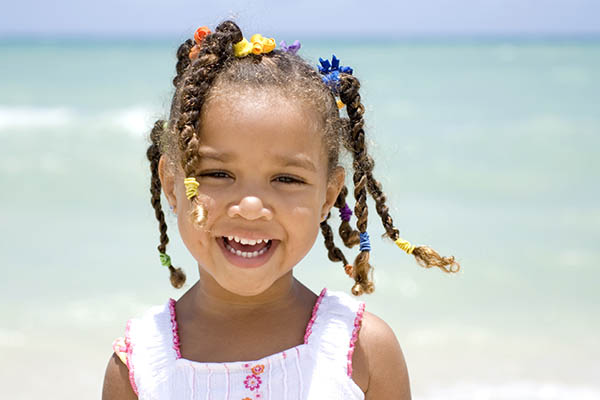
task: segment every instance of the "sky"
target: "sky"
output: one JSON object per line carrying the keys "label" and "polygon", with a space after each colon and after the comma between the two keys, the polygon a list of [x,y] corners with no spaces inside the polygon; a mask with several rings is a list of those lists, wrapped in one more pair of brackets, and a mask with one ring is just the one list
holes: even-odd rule
{"label": "sky", "polygon": [[37,37],[60,36],[134,37],[145,36],[181,36],[201,25],[215,26],[224,19],[231,17],[247,30],[255,30],[274,34],[299,33],[313,35],[355,36],[466,35],[600,35],[600,1],[596,0],[399,0],[395,1],[367,0],[363,1],[347,0],[244,1],[238,0],[207,1],[167,0],[103,0],[99,1],[61,0],[56,1],[26,0],[14,1],[4,0],[0,17],[0,37],[31,36]]}

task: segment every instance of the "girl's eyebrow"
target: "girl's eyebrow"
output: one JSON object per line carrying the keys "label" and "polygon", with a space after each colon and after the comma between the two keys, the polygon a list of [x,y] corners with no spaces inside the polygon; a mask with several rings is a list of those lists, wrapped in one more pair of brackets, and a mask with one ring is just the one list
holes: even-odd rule
{"label": "girl's eyebrow", "polygon": [[[296,167],[308,170],[313,172],[317,172],[317,168],[310,158],[304,154],[298,154],[293,156],[281,155],[272,155],[273,160],[278,163],[283,167]],[[207,148],[201,148],[199,151],[199,155],[201,159],[209,159],[219,161],[225,163],[237,158],[231,153],[223,153]]]}
{"label": "girl's eyebrow", "polygon": [[234,158],[233,154],[229,153],[221,153],[217,151],[207,148],[201,148],[198,153],[201,159],[210,159],[218,161],[225,162],[229,161]]}
{"label": "girl's eyebrow", "polygon": [[284,167],[294,166],[314,172],[318,172],[314,164],[308,156],[303,154],[297,154],[299,155],[292,156],[276,155],[272,157]]}

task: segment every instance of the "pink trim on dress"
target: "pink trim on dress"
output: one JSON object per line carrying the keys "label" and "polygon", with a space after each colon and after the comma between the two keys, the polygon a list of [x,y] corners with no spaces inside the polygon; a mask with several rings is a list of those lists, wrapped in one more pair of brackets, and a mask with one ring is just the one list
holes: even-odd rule
{"label": "pink trim on dress", "polygon": [[128,320],[126,325],[125,338],[126,349],[127,357],[127,367],[129,371],[129,380],[132,388],[135,394],[139,396],[137,387],[135,382],[134,373],[134,368],[131,362],[131,357],[133,349],[133,345],[130,338],[130,332],[131,320]]}
{"label": "pink trim on dress", "polygon": [[175,307],[176,302],[173,298],[169,298],[169,305],[172,331],[173,335],[173,347],[177,355],[177,359],[181,359],[180,345],[178,333],[178,324],[177,326]]}
{"label": "pink trim on dress", "polygon": [[308,344],[308,340],[310,336],[312,333],[312,327],[314,323],[317,316],[318,309],[323,298],[326,293],[327,289],[323,288],[313,308],[312,315],[306,328],[304,339],[304,344]]}
{"label": "pink trim on dress", "polygon": [[365,303],[360,303],[354,322],[354,326],[347,358],[348,359],[347,364],[347,373],[350,378],[352,377],[352,358],[355,346],[355,342],[356,342],[358,338],[358,334],[363,316],[365,308]]}

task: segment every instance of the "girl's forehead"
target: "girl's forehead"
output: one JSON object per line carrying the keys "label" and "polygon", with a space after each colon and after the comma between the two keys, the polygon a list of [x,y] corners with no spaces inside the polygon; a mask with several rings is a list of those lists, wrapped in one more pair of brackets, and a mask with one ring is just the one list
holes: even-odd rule
{"label": "girl's forehead", "polygon": [[266,91],[254,92],[248,90],[228,95],[222,94],[211,96],[209,100],[203,107],[200,137],[203,145],[233,152],[238,151],[288,152],[292,153],[301,152],[320,158],[323,151],[323,129],[317,112],[300,100],[285,96],[275,91]]}
{"label": "girl's forehead", "polygon": [[256,89],[249,87],[240,88],[227,88],[209,96],[203,108],[203,125],[214,123],[221,123],[223,118],[230,120],[243,120],[248,123],[254,120],[275,121],[282,123],[301,120],[303,124],[309,126],[314,125],[313,129],[317,129],[319,125],[319,114],[311,105],[295,96],[290,96],[278,89]]}

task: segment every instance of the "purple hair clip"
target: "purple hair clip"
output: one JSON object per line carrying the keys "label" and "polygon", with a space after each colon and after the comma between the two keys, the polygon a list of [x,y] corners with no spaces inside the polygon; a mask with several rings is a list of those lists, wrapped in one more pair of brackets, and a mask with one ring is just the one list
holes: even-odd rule
{"label": "purple hair clip", "polygon": [[320,66],[318,66],[319,72],[323,75],[322,80],[336,95],[339,88],[339,73],[353,74],[352,68],[345,66],[340,66],[340,62],[335,55],[332,55],[332,59],[330,63],[330,61],[326,59],[319,58]]}
{"label": "purple hair clip", "polygon": [[296,54],[299,49],[300,49],[301,45],[299,40],[295,40],[292,44],[288,46],[286,42],[281,40],[280,47],[283,51],[288,52],[294,54]]}
{"label": "purple hair clip", "polygon": [[349,208],[347,203],[346,202],[343,208],[339,210],[340,216],[340,217],[342,220],[347,222],[350,221],[352,214],[352,210]]}

